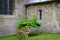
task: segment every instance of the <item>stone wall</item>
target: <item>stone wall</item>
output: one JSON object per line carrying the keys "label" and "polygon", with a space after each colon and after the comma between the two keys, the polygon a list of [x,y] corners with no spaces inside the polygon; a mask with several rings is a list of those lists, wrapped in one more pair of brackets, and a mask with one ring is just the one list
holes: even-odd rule
{"label": "stone wall", "polygon": [[[40,21],[38,16],[38,21],[41,22],[42,22],[42,27],[40,28],[39,29],[40,32],[50,32],[51,33],[60,32],[60,30],[57,30],[60,25],[60,18],[59,20],[60,14],[59,16],[60,11],[60,7],[59,7],[57,7],[57,5],[58,4],[58,6],[59,6],[60,6],[60,2],[59,4],[58,3],[50,3],[47,4],[48,3],[42,4],[33,5],[29,5],[27,8],[27,17],[28,19],[32,19],[33,15],[38,15],[38,10],[41,9],[42,9],[43,13],[42,17],[43,15],[43,19],[41,20]],[[16,34],[16,22],[22,20],[22,17],[26,15],[25,12],[26,11],[24,7],[26,7],[23,5],[27,2],[24,0],[15,0],[15,5],[14,14],[12,15],[0,15],[0,36],[6,36],[7,35]],[[57,24],[57,22],[58,22],[58,23]]]}
{"label": "stone wall", "polygon": [[[16,7],[15,8],[13,13],[13,15],[0,15],[0,36],[6,36],[6,35],[16,34],[16,22],[17,22],[17,18],[16,18]],[[16,4],[16,1],[15,1]],[[16,6],[16,5],[15,6]]]}
{"label": "stone wall", "polygon": [[15,19],[13,18],[6,18],[4,19],[3,17],[3,22],[0,22],[0,36],[4,36],[14,34],[16,34],[16,21],[17,21],[15,17]]}
{"label": "stone wall", "polygon": [[60,32],[60,3],[59,2],[55,4],[56,10],[56,18],[58,25],[57,23],[57,27],[58,31],[56,32]]}
{"label": "stone wall", "polygon": [[24,11],[25,13],[24,9],[24,5],[23,7],[24,3],[24,0],[15,0],[15,7],[13,15],[0,15],[0,36],[4,36],[9,35],[16,34],[16,22],[22,20],[22,16],[24,16]]}
{"label": "stone wall", "polygon": [[[39,28],[40,33],[41,32],[54,33],[58,33],[57,25],[58,27],[57,23],[58,25],[56,18],[56,14],[57,14],[56,11],[57,8],[55,7],[58,3],[56,5],[55,1],[54,3],[50,3],[46,4],[48,3],[42,4],[30,5],[27,6],[27,17],[28,19],[32,19],[33,15],[39,15],[38,12],[39,9],[42,9],[42,20],[39,20],[39,17],[37,17],[39,22],[42,22],[42,26],[43,27]],[[58,10],[60,10],[59,8]],[[59,13],[60,13],[60,12],[59,11]],[[58,16],[59,15],[57,15],[57,16]]]}

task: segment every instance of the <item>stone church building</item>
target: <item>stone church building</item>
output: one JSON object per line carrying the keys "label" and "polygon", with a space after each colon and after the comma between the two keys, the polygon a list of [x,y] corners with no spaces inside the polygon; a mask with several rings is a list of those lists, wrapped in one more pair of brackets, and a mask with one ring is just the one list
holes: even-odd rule
{"label": "stone church building", "polygon": [[0,36],[11,35],[12,34],[16,34],[16,22],[20,21],[21,19],[22,21],[22,17],[25,16],[26,16],[27,19],[32,19],[33,15],[38,15],[37,19],[39,20],[37,21],[42,23],[42,27],[38,30],[41,32],[55,33],[60,33],[60,1],[56,1],[46,0],[0,0]]}

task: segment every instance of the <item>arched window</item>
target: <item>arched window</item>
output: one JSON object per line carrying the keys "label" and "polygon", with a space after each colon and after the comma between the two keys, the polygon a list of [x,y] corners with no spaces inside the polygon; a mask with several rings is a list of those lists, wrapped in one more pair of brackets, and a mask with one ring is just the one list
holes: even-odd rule
{"label": "arched window", "polygon": [[14,0],[0,0],[0,15],[12,15],[13,14],[14,6]]}

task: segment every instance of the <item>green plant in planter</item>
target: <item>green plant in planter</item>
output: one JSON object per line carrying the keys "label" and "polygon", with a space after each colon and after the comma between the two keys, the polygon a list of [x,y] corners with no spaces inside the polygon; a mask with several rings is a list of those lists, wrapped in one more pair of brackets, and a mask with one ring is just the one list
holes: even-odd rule
{"label": "green plant in planter", "polygon": [[[38,23],[37,21],[37,17],[35,16],[34,15],[33,19],[29,20],[30,19],[25,19],[25,18],[21,21],[17,22],[17,25],[16,26],[20,33],[21,34],[25,35],[27,38],[30,32],[30,29],[29,28],[33,27],[37,28],[41,27],[41,23]],[[20,34],[20,36],[21,36],[21,35]]]}

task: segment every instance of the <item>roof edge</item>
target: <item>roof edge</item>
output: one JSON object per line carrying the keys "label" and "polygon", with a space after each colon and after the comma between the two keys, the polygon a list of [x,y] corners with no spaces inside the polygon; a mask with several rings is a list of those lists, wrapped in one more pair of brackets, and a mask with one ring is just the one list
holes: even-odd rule
{"label": "roof edge", "polygon": [[60,2],[60,1],[43,1],[45,2],[41,2],[31,3],[25,4],[25,6],[34,5],[39,4],[50,3],[56,2]]}

